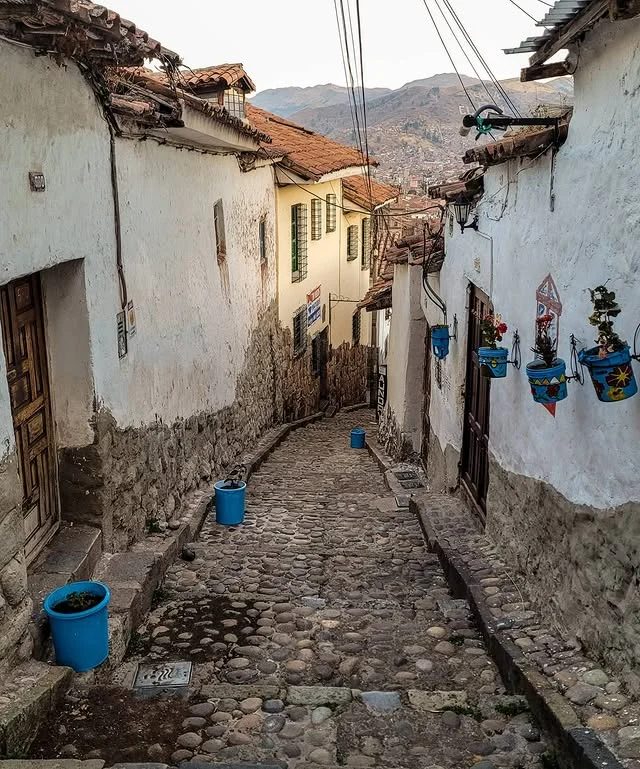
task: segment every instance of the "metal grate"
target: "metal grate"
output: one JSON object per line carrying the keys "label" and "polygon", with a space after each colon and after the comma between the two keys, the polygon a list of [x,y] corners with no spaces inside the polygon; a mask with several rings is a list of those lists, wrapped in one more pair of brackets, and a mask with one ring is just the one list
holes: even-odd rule
{"label": "metal grate", "polygon": [[358,225],[350,225],[347,230],[347,259],[351,261],[358,257],[359,229]]}
{"label": "metal grate", "polygon": [[308,225],[307,204],[297,204],[291,207],[291,251],[292,273],[292,282],[299,282],[305,279],[307,275]]}
{"label": "metal grate", "polygon": [[333,232],[336,230],[337,215],[336,198],[336,194],[326,194],[326,233]]}
{"label": "metal grate", "polygon": [[301,355],[305,352],[307,345],[307,310],[306,305],[302,305],[295,313],[293,319],[293,332],[294,354],[297,356]]}
{"label": "metal grate", "polygon": [[172,662],[170,663],[160,663],[139,665],[133,686],[133,688],[142,689],[173,688],[188,686],[191,677],[192,667],[192,662]]}
{"label": "metal grate", "polygon": [[318,199],[312,199],[311,204],[311,240],[320,240],[322,236],[322,201]]}
{"label": "metal grate", "polygon": [[262,217],[259,222],[259,252],[261,264],[267,262],[266,237],[266,218]]}
{"label": "metal grate", "polygon": [[361,262],[361,268],[365,270],[370,268],[371,258],[371,218],[364,218],[362,221],[362,239]]}
{"label": "metal grate", "polygon": [[352,339],[353,345],[359,345],[361,337],[361,312],[359,309],[352,317]]}

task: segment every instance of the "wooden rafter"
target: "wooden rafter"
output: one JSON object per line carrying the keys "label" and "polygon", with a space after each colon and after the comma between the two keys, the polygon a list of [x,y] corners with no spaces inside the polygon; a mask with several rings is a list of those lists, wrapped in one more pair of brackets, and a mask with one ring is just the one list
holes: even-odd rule
{"label": "wooden rafter", "polygon": [[549,37],[548,41],[543,44],[540,49],[531,56],[530,67],[543,64],[556,53],[567,46],[600,19],[610,13],[610,0],[594,0],[583,13],[579,14],[575,19]]}

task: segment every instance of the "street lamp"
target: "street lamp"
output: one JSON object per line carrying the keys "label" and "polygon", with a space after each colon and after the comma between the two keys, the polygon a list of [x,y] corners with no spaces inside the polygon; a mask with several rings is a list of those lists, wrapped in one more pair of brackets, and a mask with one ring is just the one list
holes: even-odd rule
{"label": "street lamp", "polygon": [[463,194],[459,194],[453,203],[454,214],[457,222],[460,226],[462,233],[466,229],[470,228],[476,230],[478,229],[477,215],[475,216],[471,224],[467,224],[471,211],[473,207],[473,203],[467,198]]}

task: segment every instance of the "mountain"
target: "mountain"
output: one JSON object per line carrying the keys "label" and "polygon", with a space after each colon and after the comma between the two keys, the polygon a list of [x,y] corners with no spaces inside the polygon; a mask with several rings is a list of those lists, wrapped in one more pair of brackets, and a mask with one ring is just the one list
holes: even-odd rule
{"label": "mountain", "polygon": [[[396,90],[376,89],[366,92],[369,151],[381,164],[376,176],[382,180],[402,184],[406,190],[451,177],[464,168],[460,158],[474,142],[475,134],[462,138],[459,133],[463,115],[472,111],[469,101],[455,73],[442,73],[429,78],[408,82]],[[343,143],[356,144],[353,120],[345,89],[330,85],[302,89],[298,88],[277,89],[259,94],[251,101],[255,104]],[[503,80],[501,84],[521,115],[529,115],[542,104],[555,106],[571,104],[573,96],[572,78],[558,78],[545,82],[523,83],[516,79]],[[478,106],[492,102],[510,112],[492,84],[463,75],[463,82],[471,100]]]}
{"label": "mountain", "polygon": [[[337,105],[349,105],[349,93],[347,88],[332,84],[303,87],[289,87],[264,90],[250,100],[256,106],[284,117],[304,109],[315,108]],[[365,97],[368,102],[389,93],[391,89],[379,88],[365,88]]]}

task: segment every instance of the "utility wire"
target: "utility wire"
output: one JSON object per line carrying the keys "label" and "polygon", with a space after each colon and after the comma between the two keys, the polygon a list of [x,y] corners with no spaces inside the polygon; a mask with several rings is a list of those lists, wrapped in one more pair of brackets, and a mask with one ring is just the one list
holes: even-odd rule
{"label": "utility wire", "polygon": [[523,13],[537,24],[539,20],[537,19],[531,14],[522,7],[514,0],[509,0],[509,2],[517,8]]}
{"label": "utility wire", "polygon": [[360,64],[361,88],[361,93],[363,116],[366,157],[366,172],[368,184],[370,200],[371,206],[373,203],[373,195],[369,157],[368,127],[367,122],[367,111],[365,91],[365,84],[363,58],[362,31],[361,23],[360,0],[356,0],[356,10],[357,22],[358,40]]}
{"label": "utility wire", "polygon": [[429,6],[427,0],[423,0],[423,2],[438,36],[443,46],[453,68],[456,74],[466,96],[470,103],[473,110],[477,110],[475,104],[469,93],[459,72],[456,66],[452,56],[446,44]]}

